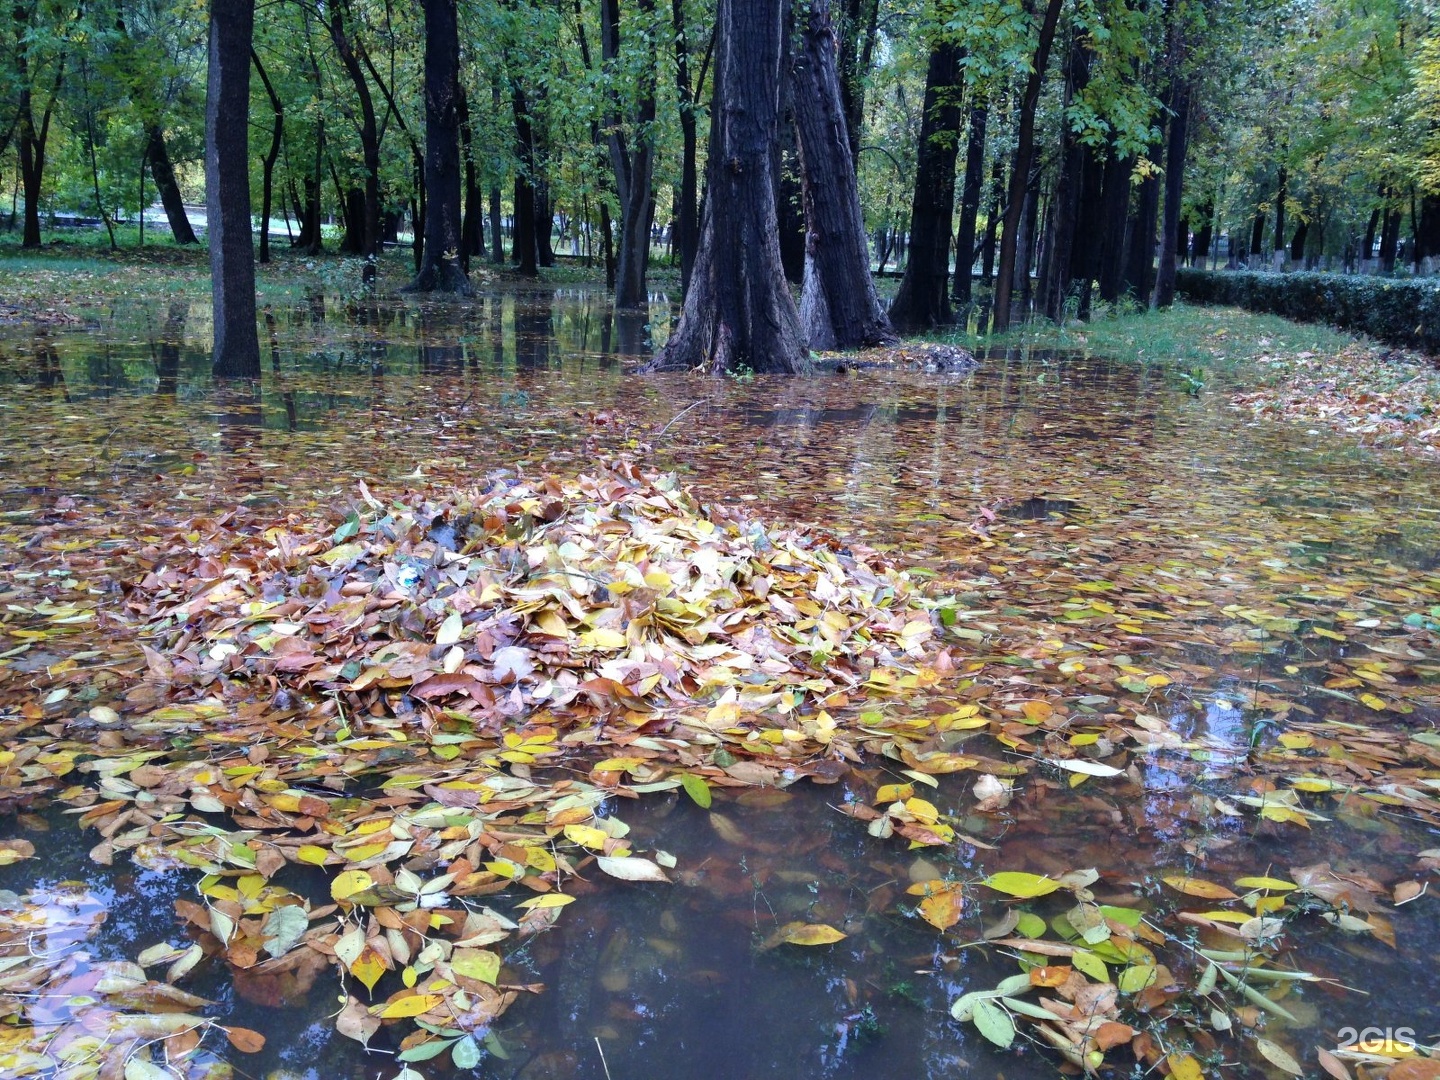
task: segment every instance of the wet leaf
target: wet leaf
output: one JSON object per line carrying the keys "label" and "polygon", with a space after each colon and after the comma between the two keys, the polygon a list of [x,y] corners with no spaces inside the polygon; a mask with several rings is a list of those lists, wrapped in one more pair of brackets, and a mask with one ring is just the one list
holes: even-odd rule
{"label": "wet leaf", "polygon": [[693,774],[687,773],[681,776],[681,783],[687,794],[697,805],[704,809],[709,809],[712,804],[712,795],[708,783],[702,778]]}
{"label": "wet leaf", "polygon": [[981,999],[973,1003],[971,1018],[977,1029],[988,1041],[1003,1049],[1007,1049],[1013,1044],[1016,1034],[1015,1026],[1005,1009],[989,1000]]}
{"label": "wet leaf", "polygon": [[267,1043],[264,1035],[251,1029],[232,1026],[222,1026],[227,1038],[232,1046],[244,1053],[259,1053]]}
{"label": "wet leaf", "polygon": [[1265,1059],[1281,1070],[1296,1076],[1304,1076],[1304,1070],[1291,1054],[1277,1043],[1272,1040],[1262,1037],[1256,1039],[1256,1048]]}
{"label": "wet leaf", "polygon": [[781,944],[790,944],[804,946],[816,946],[832,944],[845,939],[846,934],[826,924],[809,924],[797,921],[785,924],[766,939],[766,948],[772,948]]}
{"label": "wet leaf", "polygon": [[670,882],[669,878],[659,866],[647,860],[636,857],[619,858],[598,856],[595,862],[603,872],[619,879],[632,882]]}
{"label": "wet leaf", "polygon": [[445,999],[443,995],[431,993],[420,993],[400,996],[372,1009],[372,1013],[382,1019],[410,1018],[421,1015],[442,1004]]}
{"label": "wet leaf", "polygon": [[1162,879],[1166,885],[1187,895],[1216,900],[1239,899],[1238,895],[1229,889],[1216,883],[1184,875],[1166,875]]}
{"label": "wet leaf", "polygon": [[1060,882],[1050,878],[1025,872],[1005,871],[987,877],[980,883],[994,890],[1019,898],[1028,899],[1047,895],[1060,888]]}

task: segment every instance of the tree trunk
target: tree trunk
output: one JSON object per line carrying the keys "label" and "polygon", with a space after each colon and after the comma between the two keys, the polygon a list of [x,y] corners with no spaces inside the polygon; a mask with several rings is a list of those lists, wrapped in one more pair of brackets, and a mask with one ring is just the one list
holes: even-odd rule
{"label": "tree trunk", "polygon": [[273,184],[274,168],[281,152],[283,135],[283,105],[270,80],[257,53],[252,48],[250,53],[252,61],[265,89],[271,105],[273,118],[271,143],[262,162],[262,209],[260,225],[259,263],[269,263],[269,224],[273,201]]}
{"label": "tree trunk", "polygon": [[1122,295],[1126,248],[1125,244],[1132,169],[1130,158],[1120,158],[1113,146],[1104,166],[1100,220],[1103,239],[1098,278],[1100,299],[1112,304]]}
{"label": "tree trunk", "polygon": [[953,295],[958,304],[967,304],[971,301],[977,224],[984,179],[983,171],[988,107],[983,102],[970,105],[969,114],[969,128],[959,222],[955,243],[956,261]]}
{"label": "tree trunk", "polygon": [[[1122,295],[1131,295],[1138,303],[1148,306],[1153,288],[1157,221],[1159,213],[1160,193],[1160,178],[1153,173],[1141,180],[1135,200],[1135,209],[1127,230],[1125,269],[1120,291]],[[1160,148],[1152,146],[1147,156],[1153,161],[1160,157]]]}
{"label": "tree trunk", "polygon": [[682,297],[688,290],[692,274],[698,240],[698,137],[696,115],[698,89],[691,80],[689,47],[684,16],[684,0],[672,0],[672,21],[675,38],[676,70],[676,84],[682,140],[681,184],[674,240],[680,255]]}
{"label": "tree trunk", "polygon": [[66,58],[63,52],[56,62],[56,74],[39,124],[34,119],[34,99],[26,40],[31,29],[30,22],[35,10],[18,2],[12,10],[16,33],[15,72],[19,85],[18,124],[19,129],[18,154],[22,185],[26,203],[22,244],[23,248],[38,248],[42,243],[39,220],[39,207],[51,119],[62,86]]}
{"label": "tree trunk", "polygon": [[[800,179],[798,140],[788,77],[782,90],[782,107],[780,125],[780,150],[775,162],[776,197],[781,258],[787,280],[796,285],[803,284],[805,265],[805,224],[803,212],[803,186]],[[790,67],[788,51],[782,61],[785,71]]]}
{"label": "tree trunk", "polygon": [[464,192],[461,233],[461,268],[468,275],[471,259],[477,256],[483,256],[485,250],[483,221],[484,217],[483,193],[479,186],[475,157],[473,130],[470,120],[467,96],[462,85],[459,89],[459,115],[464,176],[463,187]]}
{"label": "tree trunk", "polygon": [[209,55],[206,109],[206,178],[208,237],[212,279],[214,342],[212,371],[216,377],[259,378],[261,372],[255,294],[254,252],[248,170],[248,122],[250,57],[254,15],[254,0],[212,0],[209,23]]}
{"label": "tree trunk", "polygon": [[365,173],[365,183],[363,191],[363,218],[359,223],[347,222],[347,226],[354,229],[358,249],[356,253],[370,261],[365,271],[365,281],[373,281],[375,274],[374,262],[379,252],[381,215],[379,177],[381,164],[379,131],[372,94],[353,44],[346,35],[340,6],[334,6],[331,10],[329,29],[333,44],[354,88],[361,111],[359,130]]}
{"label": "tree trunk", "polygon": [[[1085,147],[1077,133],[1066,124],[1062,134],[1059,158],[1059,171],[1052,198],[1045,267],[1041,275],[1041,285],[1037,309],[1057,323],[1063,323],[1066,303],[1070,292],[1072,260],[1084,181]],[[1068,108],[1077,93],[1083,91],[1088,84],[1091,53],[1084,35],[1075,33],[1065,67],[1064,107]]]}
{"label": "tree trunk", "polygon": [[[1398,255],[1399,238],[1403,216],[1399,209],[1387,204],[1382,220],[1379,257],[1381,272],[1386,275],[1393,273]],[[1394,199],[1393,191],[1387,191],[1387,197]]]}
{"label": "tree trunk", "polygon": [[995,289],[994,328],[1002,331],[1010,326],[1011,312],[1012,279],[1017,253],[1017,241],[1025,193],[1031,182],[1030,173],[1033,158],[1035,115],[1063,0],[1048,0],[1024,94],[1020,103],[1016,147],[1010,180],[1008,200],[1001,242],[1000,256]]}
{"label": "tree trunk", "polygon": [[[655,0],[634,0],[637,26],[630,34],[641,39],[644,55],[638,75],[632,123],[633,146],[628,146],[621,119],[618,90],[612,88],[607,119],[610,155],[622,212],[614,298],[617,309],[639,309],[649,305],[646,278],[649,251],[654,151],[653,129],[656,116],[654,52],[648,44],[655,21]],[[602,55],[605,69],[614,77],[620,62],[621,20],[619,0],[600,0]]]}
{"label": "tree trunk", "polygon": [[777,154],[784,0],[719,0],[717,19],[718,52],[712,118],[709,179],[700,246],[690,289],[679,322],[666,346],[651,365],[652,370],[702,369],[717,374],[730,371],[793,373],[805,368],[806,352],[798,315],[780,262],[773,162]]}
{"label": "tree trunk", "polygon": [[[1158,309],[1167,308],[1174,303],[1178,258],[1187,232],[1181,216],[1181,207],[1188,140],[1190,105],[1190,86],[1183,76],[1176,73],[1171,102],[1172,116],[1168,133],[1165,169],[1164,221],[1161,227],[1162,241],[1152,306]],[[1208,253],[1208,233],[1204,242]],[[1200,237],[1197,233],[1197,255]]]}
{"label": "tree trunk", "polygon": [[910,220],[910,254],[898,292],[888,313],[893,326],[902,333],[910,333],[948,324],[952,321],[949,293],[949,263],[954,204],[955,173],[960,126],[964,115],[958,99],[963,84],[962,49],[955,42],[942,39],[932,46],[928,61],[917,159],[916,180]]}
{"label": "tree trunk", "polygon": [[801,40],[802,49],[791,72],[799,142],[806,228],[806,262],[800,312],[811,349],[845,349],[895,343],[897,339],[874,289],[854,163],[850,150],[835,55],[835,35],[830,13],[830,0],[812,0]]}
{"label": "tree trunk", "polygon": [[152,177],[157,187],[175,243],[182,245],[198,244],[198,239],[188,219],[161,128],[157,122],[149,126],[147,155]]}
{"label": "tree trunk", "polygon": [[518,163],[514,189],[514,212],[512,230],[512,260],[518,273],[533,277],[538,275],[538,247],[536,233],[536,211],[534,183],[535,159],[532,127],[525,93],[516,81],[512,86],[512,108],[516,130],[516,148]]}
{"label": "tree trunk", "polygon": [[1249,251],[1249,255],[1256,258],[1262,254],[1263,236],[1266,223],[1266,215],[1262,212],[1258,212],[1253,220]]}
{"label": "tree trunk", "polygon": [[1276,202],[1276,223],[1273,237],[1274,263],[1276,269],[1283,269],[1286,255],[1286,204],[1288,197],[1288,172],[1283,165],[1279,168],[1278,187]]}
{"label": "tree trunk", "polygon": [[424,66],[426,131],[425,140],[425,201],[423,263],[408,290],[419,292],[439,292],[471,295],[472,289],[461,263],[462,239],[461,198],[459,54],[457,0],[424,0],[425,42]]}
{"label": "tree trunk", "polygon": [[865,97],[865,82],[871,67],[874,49],[878,38],[879,0],[844,0],[840,16],[840,31],[838,35],[838,72],[841,98],[852,160],[858,160],[863,130]]}

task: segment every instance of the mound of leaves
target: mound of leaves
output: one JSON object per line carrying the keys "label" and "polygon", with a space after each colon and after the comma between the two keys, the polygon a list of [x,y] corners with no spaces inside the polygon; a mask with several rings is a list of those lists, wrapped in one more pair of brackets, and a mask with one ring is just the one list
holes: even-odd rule
{"label": "mound of leaves", "polygon": [[720,507],[703,506],[674,480],[621,463],[595,477],[531,482],[503,479],[438,500],[418,496],[386,506],[362,490],[362,501],[340,525],[288,522],[235,538],[224,522],[185,553],[155,552],[156,566],[131,597],[155,643],[151,657],[169,682],[217,688],[228,697],[264,685],[302,696],[347,693],[369,713],[378,707],[414,711],[421,723],[464,717],[486,730],[544,715],[572,723],[617,710],[664,711],[729,700],[749,712],[775,707],[783,713],[856,689],[879,668],[901,668],[921,654],[936,629],[915,583],[876,555],[798,532],[770,530]]}

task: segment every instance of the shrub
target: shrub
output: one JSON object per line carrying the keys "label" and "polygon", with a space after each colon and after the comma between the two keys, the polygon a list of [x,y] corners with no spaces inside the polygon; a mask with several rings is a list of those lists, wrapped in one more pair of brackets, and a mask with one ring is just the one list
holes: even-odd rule
{"label": "shrub", "polygon": [[1440,281],[1410,280],[1304,272],[1278,273],[1181,269],[1177,277],[1177,293],[1195,303],[1231,305],[1301,321],[1325,323],[1347,331],[1364,334],[1381,342],[1440,355]]}

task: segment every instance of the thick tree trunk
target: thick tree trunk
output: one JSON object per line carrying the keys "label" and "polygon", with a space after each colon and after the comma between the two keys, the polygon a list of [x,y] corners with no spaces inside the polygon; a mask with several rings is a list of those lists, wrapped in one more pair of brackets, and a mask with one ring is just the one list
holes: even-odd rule
{"label": "thick tree trunk", "polygon": [[[1085,162],[1085,148],[1077,133],[1066,124],[1062,135],[1058,174],[1052,198],[1046,264],[1041,275],[1041,286],[1037,309],[1057,323],[1063,322],[1066,302],[1070,291],[1072,257],[1083,189],[1083,170]],[[1076,94],[1084,90],[1088,83],[1091,54],[1086,37],[1077,33],[1073,37],[1065,69],[1065,107],[1069,107]]]}
{"label": "thick tree trunk", "polygon": [[701,369],[717,374],[729,371],[792,373],[804,369],[807,355],[799,318],[783,272],[778,244],[773,163],[777,154],[784,0],[719,0],[717,19],[718,50],[710,152],[710,172],[701,239],[694,274],[678,325],[652,366],[652,370]]}
{"label": "thick tree trunk", "polygon": [[800,313],[811,349],[846,349],[894,343],[898,340],[879,301],[869,269],[869,258],[853,158],[850,151],[835,55],[835,35],[830,14],[830,0],[811,0],[808,19],[801,38],[801,51],[791,72],[801,159],[806,229],[806,261]]}
{"label": "thick tree trunk", "polygon": [[948,324],[952,321],[949,293],[949,263],[954,204],[955,173],[960,127],[964,114],[958,99],[963,85],[962,48],[950,40],[940,40],[932,46],[928,62],[917,161],[916,181],[910,221],[910,256],[898,291],[888,314],[894,327],[904,334]]}
{"label": "thick tree trunk", "polygon": [[516,82],[512,87],[512,108],[516,130],[516,148],[518,164],[514,188],[514,213],[512,229],[512,260],[517,272],[527,276],[538,276],[539,254],[536,232],[536,208],[534,183],[535,161],[533,134],[526,95]]}
{"label": "thick tree trunk", "polygon": [[959,221],[955,242],[956,260],[953,294],[954,300],[960,304],[967,304],[971,301],[978,217],[984,180],[984,161],[988,108],[984,102],[971,104],[969,111],[969,127]]}
{"label": "thick tree trunk", "polygon": [[1132,162],[1129,158],[1120,158],[1113,147],[1104,165],[1100,217],[1102,235],[1101,256],[1098,279],[1100,299],[1112,304],[1118,301],[1122,293],[1126,250],[1126,227],[1130,197]]}
{"label": "thick tree trunk", "polygon": [[[1157,222],[1159,214],[1160,192],[1159,177],[1152,173],[1141,181],[1134,203],[1135,210],[1126,233],[1127,247],[1121,293],[1129,295],[1138,302],[1148,306],[1153,288]],[[1158,159],[1160,152],[1159,147],[1151,147],[1149,157],[1152,161]]]}
{"label": "thick tree trunk", "polygon": [[1031,182],[1030,174],[1033,157],[1035,115],[1063,0],[1048,0],[1024,94],[1020,103],[1015,155],[1010,180],[1008,201],[1001,242],[1000,257],[995,289],[994,325],[997,330],[1004,330],[1010,325],[1014,267],[1017,255],[1017,242],[1025,193]]}
{"label": "thick tree trunk", "polygon": [[1253,221],[1249,249],[1249,255],[1256,258],[1262,254],[1263,235],[1266,223],[1266,215],[1262,212],[1258,212]]}
{"label": "thick tree trunk", "polygon": [[[1170,307],[1174,301],[1178,260],[1186,233],[1181,214],[1181,208],[1188,141],[1190,105],[1190,88],[1188,83],[1177,73],[1171,100],[1172,115],[1167,141],[1166,158],[1164,219],[1161,227],[1162,241],[1152,306],[1158,309]],[[1204,242],[1208,252],[1208,233]]]}
{"label": "thick tree trunk", "polygon": [[409,291],[471,294],[472,289],[461,263],[462,239],[461,198],[459,52],[457,0],[424,0],[425,42],[425,201],[423,261]]}
{"label": "thick tree trunk", "polygon": [[206,178],[208,237],[212,279],[214,342],[212,371],[218,377],[259,378],[261,372],[256,310],[254,258],[248,168],[248,125],[250,60],[255,0],[212,0],[209,24],[209,62],[206,107]]}
{"label": "thick tree trunk", "polygon": [[147,156],[152,177],[158,190],[175,243],[183,245],[198,244],[198,240],[188,219],[161,128],[157,122],[149,126]]}

